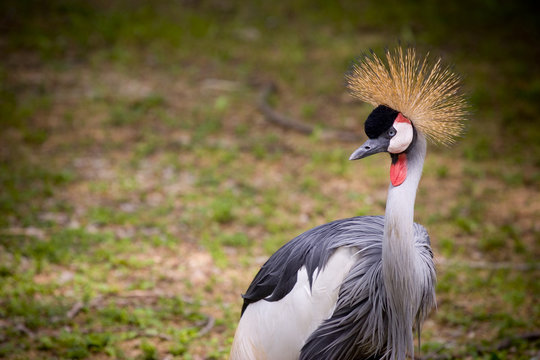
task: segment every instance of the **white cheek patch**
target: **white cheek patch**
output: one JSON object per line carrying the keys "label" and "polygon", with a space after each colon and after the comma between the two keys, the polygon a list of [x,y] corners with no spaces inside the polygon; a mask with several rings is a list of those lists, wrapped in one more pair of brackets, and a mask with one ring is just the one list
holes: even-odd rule
{"label": "white cheek patch", "polygon": [[413,137],[413,127],[409,121],[402,121],[398,115],[398,119],[394,122],[393,126],[396,131],[396,135],[391,138],[387,152],[398,154],[404,152],[408,147],[412,141]]}

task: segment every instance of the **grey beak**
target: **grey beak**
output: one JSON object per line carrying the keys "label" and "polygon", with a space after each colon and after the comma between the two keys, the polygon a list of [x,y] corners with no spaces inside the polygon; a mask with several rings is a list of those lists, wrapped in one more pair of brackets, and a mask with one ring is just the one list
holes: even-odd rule
{"label": "grey beak", "polygon": [[374,139],[368,139],[366,142],[353,152],[349,159],[350,160],[356,160],[361,159],[374,154],[387,151],[389,143],[389,139],[379,137]]}

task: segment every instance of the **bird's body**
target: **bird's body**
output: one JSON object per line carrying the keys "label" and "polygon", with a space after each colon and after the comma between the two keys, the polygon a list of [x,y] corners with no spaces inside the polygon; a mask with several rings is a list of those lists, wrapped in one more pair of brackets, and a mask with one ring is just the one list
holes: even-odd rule
{"label": "bird's body", "polygon": [[[385,215],[357,217],[335,221],[307,231],[284,245],[261,268],[244,295],[242,314],[235,336],[231,353],[231,360],[311,360],[317,359],[334,360],[382,359],[403,360],[414,354],[413,327],[419,331],[423,320],[435,304],[435,272],[429,238],[425,229],[414,222],[414,205],[426,152],[426,141],[423,133],[400,112],[384,105],[379,105],[366,120],[365,129],[369,139],[350,156],[351,161],[381,152],[389,152],[391,156],[390,181]],[[414,94],[407,86],[423,93],[432,86],[444,95],[445,88],[437,85],[447,78],[433,73],[426,76],[414,69],[415,59],[409,51],[406,58],[400,50],[397,60],[405,64],[402,70],[408,76],[420,76],[420,86],[413,81],[405,85],[401,84],[395,97]],[[374,75],[384,80],[379,61],[367,62],[358,70],[359,84],[365,85],[364,77]],[[428,106],[420,102],[422,110],[417,121],[427,133],[436,138],[441,122],[421,122]],[[392,86],[360,91],[377,97]],[[390,68],[397,74],[396,63],[389,57]],[[399,81],[389,75],[385,81]],[[450,106],[456,103],[443,98]]]}
{"label": "bird's body", "polygon": [[[246,307],[238,327],[232,359],[281,359],[286,360],[307,359],[365,359],[377,354],[378,347],[371,344],[387,344],[388,319],[384,305],[386,297],[382,274],[382,243],[384,227],[384,216],[367,216],[340,220],[314,228],[292,240],[273,255],[263,267],[245,295]],[[414,224],[415,249],[422,260],[420,265],[429,276],[421,295],[425,298],[423,308],[417,310],[418,321],[428,312],[434,302],[434,286],[435,276],[428,234],[421,225]],[[271,296],[273,292],[281,288],[283,298],[275,298],[274,302],[258,301]],[[351,340],[363,345],[353,349],[347,347]],[[352,303],[337,300],[347,299],[349,294],[354,294]],[[256,286],[264,281],[273,284],[264,288]],[[310,287],[308,272],[313,279]],[[283,274],[291,274],[290,278],[285,278]]]}

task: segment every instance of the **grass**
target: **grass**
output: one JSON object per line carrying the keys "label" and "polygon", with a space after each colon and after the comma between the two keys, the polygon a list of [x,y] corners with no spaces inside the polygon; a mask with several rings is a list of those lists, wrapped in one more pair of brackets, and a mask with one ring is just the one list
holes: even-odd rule
{"label": "grass", "polygon": [[[514,4],[494,6],[488,2],[450,3],[435,7],[428,2],[304,2],[245,4],[236,1],[187,3],[168,2],[74,2],[58,0],[45,3],[5,1],[2,6],[0,82],[0,358],[226,359],[241,308],[241,295],[264,260],[288,240],[311,227],[337,218],[383,213],[388,179],[383,156],[352,163],[346,160],[356,145],[325,141],[317,134],[307,137],[273,127],[254,109],[260,83],[272,79],[280,87],[274,105],[288,114],[318,127],[358,129],[371,108],[351,101],[344,90],[342,75],[356,55],[369,48],[378,50],[400,38],[453,60],[464,78],[474,110],[466,137],[453,149],[430,148],[417,200],[416,219],[428,227],[438,264],[438,307],[424,327],[421,353],[469,359],[530,359],[539,351],[539,343],[515,340],[509,349],[495,350],[497,342],[539,330],[538,282],[539,230],[540,129],[537,125],[540,81],[536,47],[526,44],[538,31],[532,12],[523,11],[519,22]],[[476,267],[480,264],[503,263],[504,267]]]}

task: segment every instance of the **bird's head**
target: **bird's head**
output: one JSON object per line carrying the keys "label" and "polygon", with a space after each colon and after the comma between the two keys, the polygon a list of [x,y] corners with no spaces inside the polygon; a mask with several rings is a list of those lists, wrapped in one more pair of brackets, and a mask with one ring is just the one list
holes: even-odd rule
{"label": "bird's head", "polygon": [[357,160],[381,152],[387,152],[391,154],[392,160],[392,164],[390,172],[390,178],[393,185],[398,186],[404,182],[407,176],[407,158],[406,153],[413,143],[417,135],[416,131],[410,120],[406,118],[403,114],[385,105],[378,105],[368,117],[365,123],[365,132],[369,139],[362,145],[350,156],[349,160]]}
{"label": "bird's head", "polygon": [[432,63],[427,55],[423,58],[418,57],[414,49],[397,47],[393,50],[386,50],[385,57],[386,62],[374,53],[362,56],[346,76],[348,87],[354,97],[376,106],[365,122],[365,131],[369,139],[351,155],[350,160],[360,159],[381,152],[389,152],[392,158],[391,177],[393,186],[399,186],[405,179],[407,167],[407,157],[419,137],[426,138],[435,143],[449,145],[463,131],[463,123],[468,113],[465,98],[461,90],[461,79],[447,67],[442,65],[441,58]]}
{"label": "bird's head", "polygon": [[368,117],[364,125],[366,134],[369,139],[362,145],[350,156],[349,160],[357,160],[377,153],[384,152],[397,155],[406,151],[414,140],[416,131],[413,126],[410,120],[397,111],[384,105],[378,105]]}

